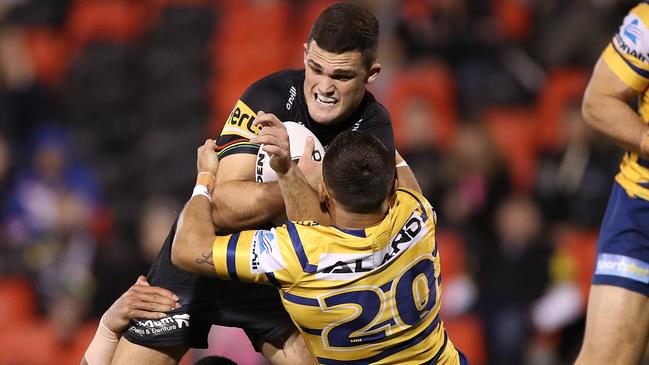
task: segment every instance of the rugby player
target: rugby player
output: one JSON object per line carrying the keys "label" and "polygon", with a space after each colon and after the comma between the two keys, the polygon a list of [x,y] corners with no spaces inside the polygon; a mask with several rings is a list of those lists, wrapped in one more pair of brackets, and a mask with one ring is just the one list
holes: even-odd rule
{"label": "rugby player", "polygon": [[[346,130],[361,130],[373,134],[394,154],[393,132],[388,112],[365,88],[378,77],[381,67],[376,61],[378,34],[378,21],[369,11],[351,4],[336,4],[326,9],[316,20],[304,45],[304,69],[282,71],[263,78],[252,85],[236,103],[216,144],[220,162],[213,198],[213,219],[217,230],[222,233],[257,227],[284,213],[284,205],[278,183],[256,183],[255,178],[256,155],[260,146],[250,141],[260,130],[254,123],[258,111],[265,111],[284,121],[297,121],[310,129],[326,148],[336,135]],[[146,363],[151,364],[176,364],[189,347],[207,348],[207,336],[212,323],[243,328],[256,349],[274,364],[307,364],[312,357],[283,307],[277,291],[271,287],[202,277],[179,270],[171,264],[170,255],[176,227],[173,227],[148,275],[151,284],[169,289],[179,296],[182,308],[171,311],[169,315],[188,315],[188,326],[160,326],[156,328],[146,328],[143,321],[133,321],[121,339],[113,360],[114,364]],[[321,171],[316,167],[305,176],[311,181],[321,180]]]}
{"label": "rugby player", "polygon": [[[597,247],[597,260],[588,302],[585,336],[576,364],[638,364],[646,348],[649,329],[649,129],[649,102],[647,90],[649,83],[649,4],[641,1],[625,18],[618,32],[604,51],[597,63],[585,94],[582,108],[585,119],[592,127],[610,138],[626,150],[618,173],[615,178],[610,198],[600,231]],[[635,99],[639,105],[637,113],[628,103]]]}
{"label": "rugby player", "polygon": [[[280,289],[283,303],[319,364],[465,364],[466,360],[453,346],[439,317],[441,292],[440,261],[435,238],[436,214],[420,192],[396,184],[394,156],[374,137],[364,132],[344,131],[331,143],[323,161],[323,181],[319,186],[319,194],[311,188],[291,160],[286,129],[278,119],[270,117],[261,121],[264,127],[254,141],[264,143],[264,150],[271,155],[271,166],[278,174],[280,188],[290,217],[314,218],[303,222],[288,221],[283,226],[266,230],[247,230],[224,236],[214,235],[208,191],[214,190],[214,184],[204,175],[218,172],[218,159],[210,139],[199,149],[197,187],[180,216],[172,253],[172,261],[182,269],[225,279],[268,284]],[[309,160],[313,144],[302,155],[302,160]],[[327,210],[318,209],[323,204]]]}

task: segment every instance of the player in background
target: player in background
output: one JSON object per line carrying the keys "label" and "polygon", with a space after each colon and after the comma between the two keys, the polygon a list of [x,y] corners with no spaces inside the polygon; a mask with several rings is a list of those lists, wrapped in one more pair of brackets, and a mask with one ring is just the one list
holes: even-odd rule
{"label": "player in background", "polygon": [[[336,135],[346,130],[363,130],[374,135],[394,154],[393,132],[388,112],[365,88],[378,77],[381,67],[376,61],[378,38],[378,21],[368,10],[345,2],[329,7],[317,18],[304,45],[304,69],[282,71],[263,78],[249,87],[234,107],[217,142],[221,167],[216,174],[216,188],[213,197],[213,220],[219,233],[257,227],[284,213],[283,200],[277,183],[259,183],[255,181],[256,158],[259,145],[250,141],[260,130],[254,123],[258,110],[277,116],[282,121],[295,121],[309,128],[326,148]],[[179,296],[182,308],[170,312],[168,316],[185,314],[189,317],[187,326],[163,326],[148,328],[135,320],[122,337],[113,360],[114,364],[144,363],[161,365],[176,364],[189,347],[207,348],[207,337],[212,324],[243,328],[255,348],[274,364],[307,364],[312,357],[283,307],[277,291],[271,287],[202,277],[174,268],[170,259],[175,226],[171,231],[156,261],[147,275],[152,284],[169,289]],[[321,172],[317,166],[304,173],[307,179],[315,184],[321,179]]]}
{"label": "player in background", "polygon": [[[626,150],[619,172],[616,176],[608,206],[600,230],[596,267],[589,296],[585,336],[576,364],[638,364],[646,348],[649,331],[649,126],[649,92],[649,4],[642,2],[630,11],[620,28],[598,61],[584,96],[583,111],[585,119],[592,127],[610,138]],[[629,104],[634,99],[638,104],[638,111],[634,110]]]}
{"label": "player in background", "polygon": [[[186,270],[227,279],[269,284],[280,289],[283,303],[319,364],[437,364],[454,365],[467,363],[449,340],[439,315],[441,294],[440,261],[435,238],[436,214],[420,192],[396,185],[394,156],[376,138],[364,132],[345,131],[333,140],[323,162],[323,182],[319,184],[318,193],[306,182],[297,166],[292,163],[286,127],[277,118],[264,116],[262,133],[252,141],[264,144],[264,149],[271,156],[270,165],[276,172],[289,219],[310,219],[302,222],[287,221],[285,225],[268,230],[248,230],[225,236],[215,236],[208,192],[216,187],[206,175],[218,172],[218,159],[210,139],[199,149],[197,185],[179,220],[172,256],[174,263]],[[313,141],[306,147],[300,163],[309,163]],[[397,168],[410,175],[408,166]]]}

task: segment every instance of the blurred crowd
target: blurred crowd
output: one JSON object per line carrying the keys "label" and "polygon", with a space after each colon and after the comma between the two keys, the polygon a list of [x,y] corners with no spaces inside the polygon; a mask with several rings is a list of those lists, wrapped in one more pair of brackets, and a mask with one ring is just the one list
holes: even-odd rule
{"label": "blurred crowd", "polygon": [[[0,364],[56,364],[77,362],[92,336],[98,316],[141,274],[146,272],[194,183],[196,146],[218,134],[238,96],[255,80],[278,69],[302,67],[302,46],[311,23],[330,0],[4,0],[0,2],[0,328]],[[595,61],[635,1],[600,0],[359,0],[378,16],[381,26],[379,61],[384,69],[371,90],[392,114],[397,148],[409,163],[438,215],[438,237],[443,267],[443,318],[455,343],[475,365],[570,365],[580,346],[597,232],[622,152],[586,127],[580,113],[581,98]],[[208,349],[194,354],[222,353],[244,364],[264,364],[237,330],[214,328]]]}

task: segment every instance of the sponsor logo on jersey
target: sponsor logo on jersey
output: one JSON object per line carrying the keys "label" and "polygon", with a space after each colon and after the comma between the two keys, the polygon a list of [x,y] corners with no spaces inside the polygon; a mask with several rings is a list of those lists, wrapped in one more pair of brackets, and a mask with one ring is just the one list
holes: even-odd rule
{"label": "sponsor logo on jersey", "polygon": [[641,35],[640,30],[638,27],[639,21],[640,20],[636,18],[629,23],[624,27],[623,32],[624,36],[628,38],[634,44],[636,44],[637,40],[640,36]]}
{"label": "sponsor logo on jersey", "polygon": [[316,279],[327,280],[353,280],[376,268],[381,266],[393,260],[404,252],[409,247],[420,241],[429,230],[419,215],[413,213],[385,248],[376,252],[367,254],[353,254],[327,253],[321,254],[316,275]]}
{"label": "sponsor logo on jersey", "polygon": [[357,131],[360,127],[361,124],[363,120],[363,118],[359,119],[354,125],[353,124],[352,131]]}
{"label": "sponsor logo on jersey", "polygon": [[259,126],[253,125],[256,117],[256,113],[242,101],[238,100],[228,118],[223,128],[221,135],[238,135],[247,138],[252,138],[258,134],[260,130]]}
{"label": "sponsor logo on jersey", "polygon": [[278,246],[276,238],[273,231],[260,230],[256,232],[251,245],[250,264],[250,269],[252,273],[258,274],[272,272],[284,268],[285,264]]}
{"label": "sponsor logo on jersey", "polygon": [[330,253],[321,254],[316,275],[316,279],[327,280],[351,280],[361,276],[365,273],[375,269],[373,254],[352,254]]}
{"label": "sponsor logo on jersey", "polygon": [[643,41],[645,33],[649,31],[641,21],[633,14],[626,17],[623,24],[620,28],[620,30],[615,36],[613,40],[613,44],[619,52],[627,54],[638,59],[643,62],[649,62],[649,56],[645,49],[646,47]]}
{"label": "sponsor logo on jersey", "polygon": [[256,181],[259,183],[263,183],[263,181],[264,160],[267,156],[266,154],[262,153],[258,153],[257,157],[256,174]]}
{"label": "sponsor logo on jersey", "polygon": [[129,327],[128,331],[133,334],[142,337],[150,337],[177,331],[183,328],[188,328],[190,325],[190,315],[186,313],[182,313],[164,317],[158,320],[141,320],[135,319],[134,324]]}
{"label": "sponsor logo on jersey", "polygon": [[621,255],[603,253],[598,255],[595,273],[597,275],[608,275],[622,277],[641,282],[646,284],[649,283],[649,264],[633,258]]}
{"label": "sponsor logo on jersey", "polygon": [[419,241],[428,231],[428,229],[424,222],[419,215],[413,213],[404,225],[395,236],[390,243],[387,248],[381,251],[382,256],[380,259],[380,266],[392,260],[399,255],[406,249]]}
{"label": "sponsor logo on jersey", "polygon": [[292,85],[289,91],[289,97],[287,102],[286,103],[286,108],[287,110],[291,110],[294,101],[297,95],[297,91],[295,87],[293,86]]}

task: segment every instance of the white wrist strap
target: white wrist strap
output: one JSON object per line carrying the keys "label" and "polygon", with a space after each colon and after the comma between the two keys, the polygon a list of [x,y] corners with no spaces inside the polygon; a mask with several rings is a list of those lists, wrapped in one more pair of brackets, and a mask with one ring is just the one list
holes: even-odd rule
{"label": "white wrist strap", "polygon": [[208,187],[204,185],[196,185],[193,190],[193,191],[192,195],[190,199],[196,196],[201,195],[207,197],[210,202],[212,201],[211,196],[209,192]]}
{"label": "white wrist strap", "polygon": [[405,160],[396,165],[397,169],[399,167],[405,167],[409,166],[406,162]]}

